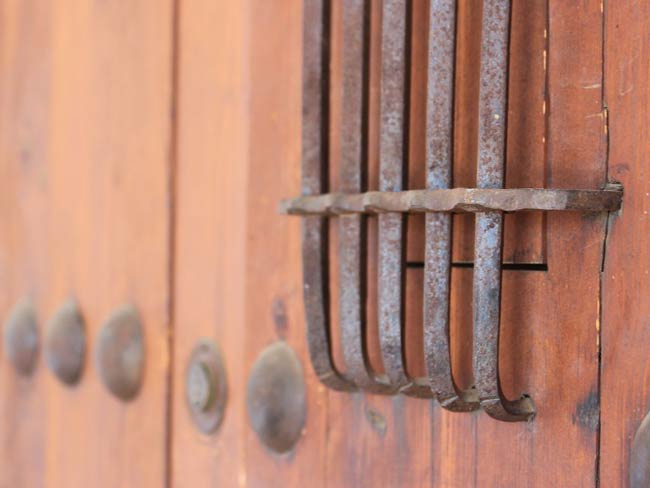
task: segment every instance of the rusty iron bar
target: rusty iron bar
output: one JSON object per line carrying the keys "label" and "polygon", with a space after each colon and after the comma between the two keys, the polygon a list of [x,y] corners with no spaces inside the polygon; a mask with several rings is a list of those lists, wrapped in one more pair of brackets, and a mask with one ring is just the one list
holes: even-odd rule
{"label": "rusty iron bar", "polygon": [[[346,365],[345,375],[358,387],[369,392],[385,394],[395,394],[396,388],[390,386],[386,377],[375,375],[367,359],[366,326],[367,264],[366,260],[367,230],[366,216],[361,214],[349,214],[338,218],[339,286],[340,322],[343,354]],[[340,191],[348,193],[362,192],[365,188],[367,176],[366,163],[366,142],[364,120],[365,110],[365,90],[367,86],[367,75],[364,57],[368,55],[367,36],[369,17],[369,3],[364,0],[349,0],[341,3],[342,13],[342,104],[343,108],[340,129]]]}
{"label": "rusty iron bar", "polygon": [[[499,211],[477,212],[475,226],[475,244],[473,294],[473,370],[475,383],[482,409],[492,417],[502,421],[527,421],[535,415],[533,400],[524,395],[515,401],[507,399],[501,389],[498,364],[498,350],[500,326],[500,306],[502,275],[501,264],[503,237],[503,213]],[[483,0],[483,10],[479,99],[479,137],[477,171],[477,187],[482,188],[502,188],[504,179],[507,102],[508,52],[510,28],[510,0]]]}
{"label": "rusty iron bar", "polygon": [[[327,126],[328,114],[328,69],[329,3],[325,0],[305,0],[303,16],[303,63],[302,180],[302,195],[317,195],[326,190],[328,154]],[[303,218],[302,231],[303,287],[309,352],[312,366],[321,382],[329,388],[342,391],[352,391],[357,388],[336,369],[332,356],[330,338],[329,282],[328,271],[328,237],[326,220],[321,215]]]}
{"label": "rusty iron bar", "polygon": [[279,213],[291,215],[314,215],[331,216],[351,214],[377,214],[389,212],[429,213],[442,212],[478,212],[497,211],[506,212],[529,211],[570,211],[593,212],[611,212],[619,210],[621,206],[623,193],[622,187],[618,185],[610,185],[602,190],[568,189],[503,189],[495,188],[473,189],[462,188],[415,190],[396,192],[381,192],[375,191],[354,194],[330,193],[320,195],[306,196],[285,200],[280,203]]}
{"label": "rusty iron bar", "polygon": [[[425,220],[425,253],[423,311],[424,340],[426,365],[431,388],[442,407],[452,411],[471,411],[479,408],[478,396],[475,389],[463,391],[456,386],[452,377],[449,317],[450,303],[451,239],[452,217],[449,213],[427,213]],[[455,44],[456,36],[456,0],[440,0],[430,2],[427,78],[426,135],[426,183],[429,190],[443,190],[452,187],[453,141]]]}
{"label": "rusty iron bar", "polygon": [[[410,8],[407,0],[383,0],[382,5],[381,46],[379,182],[379,190],[383,192],[402,191],[406,179],[406,152],[408,100],[409,64]],[[433,394],[426,379],[409,377],[406,366],[406,358],[403,337],[405,311],[404,307],[405,281],[405,217],[403,213],[391,212],[378,215],[378,314],[381,355],[385,370],[391,384],[398,386],[404,395],[426,398],[432,398]]]}
{"label": "rusty iron bar", "polygon": [[[328,129],[330,3],[326,0],[304,0],[302,178],[302,196],[281,202],[280,213],[303,216],[302,236],[303,282],[309,352],[313,368],[324,386],[341,391],[363,390],[383,394],[401,393],[422,398],[437,398],[445,409],[468,412],[481,406],[490,416],[503,421],[526,421],[534,416],[534,404],[526,395],[513,402],[504,397],[499,381],[498,348],[500,321],[501,265],[504,211],[559,211],[606,212],[621,209],[622,187],[612,184],[601,190],[563,189],[503,189],[505,141],[510,0],[484,0],[479,105],[479,154],[476,189],[452,188],[453,99],[456,0],[437,0],[430,3],[426,135],[427,190],[404,190],[406,175],[409,49],[409,0],[386,0],[382,3],[379,191],[366,192],[366,107],[369,0],[343,1],[343,64],[340,193],[327,193],[329,152]],[[476,230],[473,305],[473,365],[475,388],[461,392],[454,383],[451,367],[449,316],[452,212],[476,212]],[[405,213],[426,212],[424,307],[424,342],[428,378],[413,378],[408,375],[404,339],[405,243]],[[378,314],[381,353],[386,375],[376,375],[369,366],[366,333],[366,277],[367,214],[378,214]],[[341,332],[346,373],[336,370],[331,347],[328,216],[338,216]]]}

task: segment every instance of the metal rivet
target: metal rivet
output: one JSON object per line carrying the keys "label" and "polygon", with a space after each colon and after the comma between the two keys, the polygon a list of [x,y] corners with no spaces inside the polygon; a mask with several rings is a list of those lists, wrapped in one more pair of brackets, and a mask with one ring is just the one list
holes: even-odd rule
{"label": "metal rivet", "polygon": [[34,371],[37,359],[39,341],[36,314],[32,302],[27,299],[23,299],[15,305],[8,318],[5,324],[4,333],[4,346],[5,352],[11,362],[19,374],[26,376],[30,375]]}
{"label": "metal rivet", "polygon": [[224,365],[221,354],[212,343],[205,341],[200,341],[193,350],[188,363],[185,390],[187,403],[192,417],[197,427],[204,433],[214,432],[220,425],[223,419],[227,398],[227,380]]}
{"label": "metal rivet", "polygon": [[298,358],[292,349],[282,341],[269,345],[258,357],[252,368],[247,387],[247,409],[251,425],[264,445],[276,453],[284,453],[292,449],[300,436],[304,425],[306,413],[306,400],[304,378],[302,368]]}
{"label": "metal rivet", "polygon": [[204,362],[196,362],[191,365],[188,371],[187,380],[187,386],[186,391],[188,403],[193,411],[202,412],[206,411],[209,407],[212,401],[213,391],[213,384],[208,367]]}
{"label": "metal rivet", "polygon": [[634,437],[630,454],[630,458],[629,465],[630,469],[629,473],[630,487],[635,488],[647,487],[650,486],[650,414],[648,414],[641,423]]}
{"label": "metal rivet", "polygon": [[125,400],[129,400],[135,397],[140,389],[144,366],[144,355],[143,330],[137,310],[133,306],[125,305],[116,310],[106,319],[100,331],[95,352],[96,365],[101,379],[110,392],[119,398]]}
{"label": "metal rivet", "polygon": [[75,300],[68,300],[53,315],[47,325],[44,343],[44,348],[46,364],[56,377],[66,384],[71,385],[75,384],[80,378],[83,366],[85,353],[85,330],[84,323]]}

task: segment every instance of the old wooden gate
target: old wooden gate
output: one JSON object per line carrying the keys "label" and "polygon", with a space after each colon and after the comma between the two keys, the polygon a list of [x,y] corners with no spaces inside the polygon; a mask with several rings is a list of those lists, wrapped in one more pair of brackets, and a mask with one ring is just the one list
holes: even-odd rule
{"label": "old wooden gate", "polygon": [[70,1],[4,0],[0,2],[0,312],[4,326],[0,356],[0,487],[366,486],[505,487],[650,486],[650,426],[641,425],[650,408],[650,278],[650,2],[629,0],[264,0]]}

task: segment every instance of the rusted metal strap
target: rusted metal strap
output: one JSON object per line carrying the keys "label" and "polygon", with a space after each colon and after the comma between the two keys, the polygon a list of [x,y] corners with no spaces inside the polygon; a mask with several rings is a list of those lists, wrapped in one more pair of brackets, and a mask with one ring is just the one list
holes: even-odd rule
{"label": "rusted metal strap", "polygon": [[[523,421],[531,419],[535,412],[532,400],[526,396],[514,401],[506,399],[500,387],[498,363],[498,350],[500,326],[501,268],[503,216],[501,210],[476,214],[473,296],[473,368],[475,383],[482,407],[490,416],[503,421]],[[483,13],[479,105],[479,138],[477,172],[477,187],[482,188],[502,188],[504,176],[506,122],[507,110],[508,51],[510,26],[510,0],[483,0]]]}
{"label": "rusted metal strap", "polygon": [[564,211],[603,212],[618,211],[621,206],[623,192],[620,186],[612,185],[602,190],[568,189],[507,189],[493,188],[473,189],[461,188],[418,190],[412,190],[397,192],[380,192],[376,191],[350,194],[336,193],[300,197],[282,201],[279,208],[280,213],[292,215],[320,215],[327,216],[351,214],[378,214],[390,212],[419,213],[426,212],[450,212],[454,213],[498,211],[505,212],[528,211]]}
{"label": "rusted metal strap", "polygon": [[[456,196],[455,208],[464,197],[470,196],[467,192],[455,190],[448,191],[452,184],[453,105],[454,83],[456,11],[456,0],[440,0],[430,2],[428,48],[426,130],[426,185],[433,192],[426,192],[423,197],[431,202],[442,193],[448,204]],[[452,216],[447,213],[427,213],[425,227],[425,256],[423,305],[425,358],[431,388],[442,407],[454,411],[470,411],[479,408],[478,397],[475,390],[461,391],[455,385],[451,369],[449,314]],[[410,193],[411,202],[418,199],[418,194]],[[409,196],[402,196],[403,203],[408,203]]]}
{"label": "rusted metal strap", "polygon": [[[336,193],[327,193],[329,150],[328,138],[330,1],[326,0],[304,0],[303,124],[302,145],[302,196],[281,203],[281,213],[303,216],[302,243],[304,297],[310,358],[319,379],[331,389],[347,391],[361,390],[384,394],[402,393],[423,398],[437,398],[445,409],[467,412],[482,407],[490,416],[503,421],[526,421],[536,413],[532,400],[525,395],[514,401],[504,396],[499,380],[498,353],[501,308],[503,212],[550,211],[612,212],[621,208],[623,188],[612,184],[601,190],[577,189],[504,189],[510,0],[484,0],[480,75],[477,189],[452,188],[453,109],[456,0],[430,1],[426,122],[426,190],[405,190],[407,132],[410,13],[408,0],[383,0],[381,35],[379,191],[367,191],[366,105],[368,85],[368,25],[370,0],[347,0],[342,3],[342,110],[340,130],[340,183]],[[475,387],[464,391],[456,386],[451,369],[450,324],[450,285],[452,216],[454,212],[476,212],[473,300],[473,368]],[[426,213],[423,330],[427,378],[409,377],[404,340],[405,316],[405,214]],[[366,331],[367,258],[367,214],[378,214],[378,313],[380,348],[386,375],[376,375],[369,364]],[[328,219],[337,215],[338,234],[340,327],[346,373],[338,372],[332,356],[331,343]]]}
{"label": "rusted metal strap", "polygon": [[[407,0],[384,0],[382,4],[380,116],[379,190],[383,192],[402,191],[406,178],[405,158],[408,97],[409,44],[406,37],[411,33],[408,28],[410,11]],[[405,275],[405,214],[392,212],[378,215],[378,313],[380,345],[384,367],[391,384],[399,386],[403,394],[431,399],[433,394],[426,380],[410,378],[406,368],[405,348],[403,344]]]}
{"label": "rusted metal strap", "polygon": [[[366,325],[366,289],[367,281],[366,244],[367,223],[364,215],[352,214],[343,216],[338,220],[339,290],[340,319],[342,346],[346,367],[346,376],[359,387],[369,392],[388,394],[395,393],[396,388],[389,385],[385,377],[376,377],[367,360]],[[366,152],[364,132],[364,94],[367,78],[364,60],[368,46],[366,46],[368,24],[369,4],[364,0],[349,0],[341,3],[343,24],[342,33],[342,105],[344,109],[341,116],[340,135],[340,190],[344,192],[362,192],[366,184]]]}
{"label": "rusted metal strap", "polygon": [[[327,127],[327,73],[326,64],[329,60],[326,50],[328,44],[326,38],[329,33],[325,0],[305,0],[303,19],[303,113],[302,136],[302,195],[318,195],[326,189],[328,148],[326,133]],[[336,368],[332,359],[330,337],[327,221],[321,217],[315,216],[303,219],[302,230],[303,285],[309,351],[312,365],[319,379],[327,386],[335,390],[350,391],[355,389],[354,384],[346,379]]]}

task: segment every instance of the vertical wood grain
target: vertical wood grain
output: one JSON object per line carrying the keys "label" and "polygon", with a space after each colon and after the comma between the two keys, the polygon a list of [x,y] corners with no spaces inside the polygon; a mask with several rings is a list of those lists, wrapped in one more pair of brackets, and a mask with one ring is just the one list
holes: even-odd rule
{"label": "vertical wood grain", "polygon": [[[0,3],[0,310],[3,319],[15,301],[27,294],[36,301],[40,328],[66,297],[76,296],[87,323],[89,351],[80,385],[64,388],[40,362],[32,379],[19,379],[0,353],[0,486],[446,486],[595,486],[599,467],[600,486],[626,486],[629,444],[648,408],[645,345],[647,341],[644,237],[647,233],[647,145],[648,7],[631,0],[610,2],[565,0],[513,1],[507,185],[598,188],[605,184],[609,136],[609,178],[626,184],[625,209],[611,221],[601,285],[606,223],[604,216],[569,214],[529,214],[520,222],[509,221],[505,249],[513,262],[546,261],[549,272],[505,271],[503,288],[502,382],[507,395],[530,392],[539,412],[532,424],[500,424],[481,413],[453,414],[426,400],[327,392],[314,376],[307,355],[301,284],[299,219],[276,215],[277,201],[299,193],[300,169],[302,1],[271,2],[179,1],[177,10],[171,2],[68,1],[59,3],[10,0]],[[246,378],[259,351],[276,340],[285,340],[300,356],[307,384],[307,423],[295,450],[281,457],[266,450],[249,426],[244,404]],[[146,376],[141,394],[127,405],[112,398],[99,381],[91,355],[97,331],[106,314],[126,300],[140,307],[146,330]],[[225,355],[230,394],[223,427],[213,436],[199,434],[189,419],[183,394],[186,360],[197,339],[213,339]],[[456,185],[470,186],[475,151],[473,53],[481,12],[472,1],[461,0],[456,145]],[[413,2],[410,187],[422,185],[422,135],[426,2]],[[455,376],[461,387],[472,383],[467,329],[471,316],[471,269],[453,268],[451,313]],[[410,373],[423,374],[420,342],[422,270],[407,270],[407,352]],[[370,69],[369,187],[376,187],[377,131],[377,70]],[[456,220],[456,258],[462,260],[473,242],[472,225]],[[368,308],[372,364],[381,370],[376,341],[375,293],[370,289]],[[177,93],[174,89],[174,21],[178,36]],[[369,276],[373,274],[373,227],[369,231]],[[413,218],[408,242],[417,244],[418,222]],[[372,26],[379,25],[378,2],[372,2]],[[598,365],[602,332],[602,407]],[[601,456],[597,444],[601,419]],[[409,258],[418,262],[416,245]]]}
{"label": "vertical wood grain", "polygon": [[[500,342],[503,389],[511,397],[521,390],[531,394],[537,406],[537,416],[531,424],[498,424],[483,416],[479,419],[477,429],[477,486],[595,486],[596,475],[598,423],[599,299],[599,274],[604,242],[606,215],[547,214],[548,236],[548,272],[505,272],[502,317],[504,329]],[[548,0],[548,41],[547,66],[548,71],[547,126],[547,186],[553,188],[600,188],[605,182],[606,138],[602,104],[602,77],[603,13],[599,1],[575,2]]]}
{"label": "vertical wood grain", "polygon": [[624,202],[622,212],[611,218],[603,273],[602,368],[600,478],[602,487],[628,487],[630,447],[635,433],[650,408],[650,371],[648,367],[648,344],[650,340],[650,302],[647,297],[650,290],[650,256],[648,252],[650,187],[650,155],[649,132],[650,97],[647,88],[650,77],[650,5],[646,2],[624,1],[607,1],[605,5],[605,31],[606,35],[605,66],[605,99],[608,110],[608,133],[610,145],[608,175],[610,180],[624,184]]}
{"label": "vertical wood grain", "polygon": [[[173,487],[211,486],[238,486],[246,480],[244,442],[247,427],[244,408],[245,376],[243,351],[246,313],[244,270],[247,190],[249,115],[248,110],[249,90],[248,55],[250,21],[248,2],[180,1],[178,15],[178,149],[174,206],[175,213],[174,288],[173,426],[171,440]],[[203,339],[213,342],[223,355],[228,385],[228,394],[224,422],[215,434],[204,435],[193,425],[185,399],[185,380],[188,359],[196,343]]]}
{"label": "vertical wood grain", "polygon": [[[41,224],[45,216],[46,200],[42,183],[48,176],[46,163],[49,159],[52,77],[50,42],[51,36],[51,11],[38,7],[37,2],[3,2],[0,6],[0,183],[0,233],[0,264],[3,291],[0,295],[3,322],[16,301],[28,293],[33,300],[43,295],[45,286],[40,277],[45,274],[44,252],[39,245],[45,241],[45,230]],[[3,427],[0,431],[0,486],[43,485],[45,480],[46,452],[44,429],[46,414],[42,407],[45,392],[43,363],[39,360],[32,378],[18,378],[2,347],[0,369],[0,413]]]}
{"label": "vertical wood grain", "polygon": [[327,397],[309,362],[305,333],[300,252],[300,221],[277,214],[278,200],[300,193],[302,48],[302,0],[292,0],[284,2],[255,2],[249,17],[250,48],[248,61],[250,81],[247,197],[246,201],[245,284],[246,299],[244,328],[246,332],[244,349],[245,373],[241,380],[243,389],[253,362],[265,347],[278,340],[284,340],[300,357],[307,387],[307,417],[301,438],[290,453],[278,455],[265,448],[247,423],[244,438],[247,471],[245,484],[252,487],[281,486],[327,486],[325,474],[327,431],[326,417],[328,408]]}
{"label": "vertical wood grain", "polygon": [[[0,266],[4,273],[1,311],[4,317],[15,300],[29,293],[38,307],[39,329],[67,297],[76,296],[87,324],[88,348],[81,384],[73,388],[64,388],[40,362],[33,379],[18,381],[6,358],[2,358],[0,408],[4,426],[0,434],[0,485],[5,486],[163,486],[166,480],[166,418],[169,317],[168,262],[171,117],[172,3],[78,1],[52,3],[7,1],[1,3],[0,112],[1,221]],[[146,365],[142,390],[134,400],[126,404],[112,397],[99,381],[92,352],[101,322],[114,308],[129,301],[139,308],[145,331]]]}

